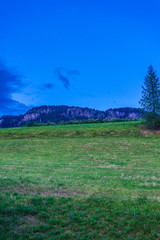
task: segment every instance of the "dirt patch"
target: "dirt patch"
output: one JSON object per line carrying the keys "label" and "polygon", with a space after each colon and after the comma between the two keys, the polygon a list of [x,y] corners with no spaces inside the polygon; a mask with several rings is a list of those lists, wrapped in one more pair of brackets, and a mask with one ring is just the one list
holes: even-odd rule
{"label": "dirt patch", "polygon": [[93,146],[98,145],[98,143],[88,143],[84,145],[82,145],[79,147],[85,148],[89,148]]}
{"label": "dirt patch", "polygon": [[15,190],[19,195],[23,195],[27,194],[28,196],[28,194],[35,195],[39,192],[35,189],[30,189],[27,187],[16,187]]}
{"label": "dirt patch", "polygon": [[33,196],[38,195],[42,197],[52,197],[50,196],[57,197],[69,197],[79,195],[83,195],[83,192],[77,191],[62,190],[58,190],[50,189],[42,187],[37,189],[32,186],[26,186],[26,188],[23,184],[23,186],[17,186],[13,188],[9,188],[4,191],[8,191],[12,194],[18,193],[19,195],[24,196],[22,195],[27,195],[27,196],[31,195]]}
{"label": "dirt patch", "polygon": [[154,134],[160,135],[160,130],[150,130],[144,129],[146,130],[141,130],[140,133],[144,136],[152,136]]}
{"label": "dirt patch", "polygon": [[41,192],[41,196],[44,197],[54,196],[57,197],[70,197],[74,195],[81,195],[84,193],[80,192],[75,192],[63,190],[58,190],[54,191],[47,191]]}
{"label": "dirt patch", "polygon": [[144,136],[149,136],[153,135],[153,131],[149,130],[141,130],[140,133]]}
{"label": "dirt patch", "polygon": [[113,135],[116,133],[112,131],[108,133],[108,136]]}
{"label": "dirt patch", "polygon": [[98,166],[100,168],[105,169],[103,168],[107,169],[112,168],[116,168],[120,167],[120,166],[113,164],[109,164],[111,165],[102,165]]}

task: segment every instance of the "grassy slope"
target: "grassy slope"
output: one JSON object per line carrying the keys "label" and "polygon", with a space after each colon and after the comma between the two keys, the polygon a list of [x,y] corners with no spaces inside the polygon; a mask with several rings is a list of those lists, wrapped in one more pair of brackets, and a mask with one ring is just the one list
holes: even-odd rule
{"label": "grassy slope", "polygon": [[0,216],[1,228],[1,239],[160,239],[160,208],[158,200],[160,199],[160,141],[159,134],[154,134],[140,130],[140,122],[131,122],[127,123],[115,123],[44,127],[9,129],[0,129],[0,136],[1,194],[1,212]]}

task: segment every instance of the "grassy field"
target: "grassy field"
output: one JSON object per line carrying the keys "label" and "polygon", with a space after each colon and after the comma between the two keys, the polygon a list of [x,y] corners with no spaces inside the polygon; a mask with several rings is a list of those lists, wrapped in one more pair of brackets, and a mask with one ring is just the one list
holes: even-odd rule
{"label": "grassy field", "polygon": [[107,240],[118,239],[138,240],[143,239],[160,239],[160,134],[143,129],[140,122],[126,122],[124,123],[113,123],[44,127],[40,127],[9,129],[0,129],[0,177],[1,185],[0,208],[0,222],[1,240],[46,239],[105,239]]}

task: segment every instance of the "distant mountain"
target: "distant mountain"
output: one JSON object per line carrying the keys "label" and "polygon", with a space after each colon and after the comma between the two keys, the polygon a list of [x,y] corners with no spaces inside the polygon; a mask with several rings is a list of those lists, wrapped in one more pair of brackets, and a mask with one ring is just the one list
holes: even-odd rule
{"label": "distant mountain", "polygon": [[58,123],[61,121],[77,120],[98,119],[103,119],[107,118],[109,120],[114,118],[129,119],[136,119],[134,118],[140,119],[142,116],[143,111],[140,109],[127,107],[123,108],[109,109],[105,111],[101,111],[89,108],[77,107],[71,107],[63,105],[59,106],[48,106],[44,105],[44,106],[35,107],[26,112],[24,115],[14,116],[4,116],[0,118],[0,128],[3,128],[18,127],[26,125],[27,122],[33,122],[44,123],[51,122]]}

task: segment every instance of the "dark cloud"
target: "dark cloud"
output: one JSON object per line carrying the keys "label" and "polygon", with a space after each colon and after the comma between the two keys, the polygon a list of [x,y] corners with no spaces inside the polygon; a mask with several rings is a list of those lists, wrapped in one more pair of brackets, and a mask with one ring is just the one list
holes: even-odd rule
{"label": "dark cloud", "polygon": [[27,110],[28,108],[25,104],[19,103],[19,102],[12,99],[12,94],[17,93],[22,91],[22,90],[26,85],[24,81],[22,80],[22,76],[19,74],[13,69],[11,69],[5,66],[4,63],[0,62],[0,115],[5,114],[19,114]]}
{"label": "dark cloud", "polygon": [[54,84],[50,83],[47,83],[43,85],[42,88],[43,89],[53,89],[54,88]]}
{"label": "dark cloud", "polygon": [[65,88],[68,89],[69,89],[70,85],[70,81],[66,74],[66,69],[62,68],[61,69],[60,67],[56,69],[58,79],[62,81],[63,83]]}
{"label": "dark cloud", "polygon": [[10,99],[0,99],[1,103],[0,104],[0,116],[5,115],[18,115],[23,113],[27,111],[30,107],[17,101]]}
{"label": "dark cloud", "polygon": [[56,69],[57,76],[59,80],[63,82],[64,87],[68,90],[70,87],[70,81],[71,75],[79,75],[79,71],[77,70],[68,70],[65,68],[60,67]]}

